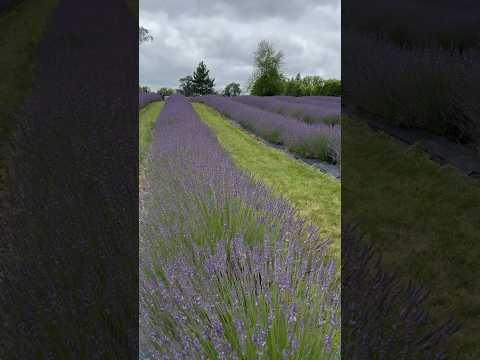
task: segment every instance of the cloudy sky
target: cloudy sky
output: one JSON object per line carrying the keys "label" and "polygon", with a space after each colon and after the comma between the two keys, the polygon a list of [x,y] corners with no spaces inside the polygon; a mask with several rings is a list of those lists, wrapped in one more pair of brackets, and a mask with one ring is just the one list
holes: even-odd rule
{"label": "cloudy sky", "polygon": [[319,75],[325,78],[340,78],[341,70],[341,23],[340,0],[181,0],[140,0],[140,24],[150,30],[155,41],[140,45],[140,84],[156,90],[162,87],[178,88],[178,78],[192,74],[197,64],[204,60],[215,80],[215,89],[221,89],[230,82],[239,82],[244,89],[253,70],[253,54],[259,41],[263,39],[271,41],[276,49],[284,53],[283,71],[290,77],[299,72],[303,75]]}

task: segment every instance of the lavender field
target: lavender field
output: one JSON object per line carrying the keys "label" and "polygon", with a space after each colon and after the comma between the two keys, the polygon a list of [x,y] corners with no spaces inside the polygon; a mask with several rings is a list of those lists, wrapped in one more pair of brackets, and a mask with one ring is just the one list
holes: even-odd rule
{"label": "lavender field", "polygon": [[153,102],[163,100],[163,95],[158,94],[154,93],[149,93],[139,92],[139,108],[141,109],[145,107],[147,105]]}
{"label": "lavender field", "polygon": [[286,200],[274,195],[265,185],[239,170],[217,140],[216,136],[197,116],[188,100],[178,95],[169,97],[157,121],[146,172],[145,191],[141,194],[143,207],[140,211],[140,296],[141,359],[192,359],[192,354],[203,359],[340,359],[340,288],[335,261],[329,256],[330,244],[318,236],[318,229],[304,221]]}
{"label": "lavender field", "polygon": [[[405,284],[384,270],[373,248],[365,245],[356,229],[346,226],[342,239],[342,260],[353,268],[342,269],[342,288],[348,297],[342,335],[340,310],[341,302],[338,258],[332,255],[332,244],[319,235],[320,229],[305,220],[286,198],[279,196],[255,177],[239,169],[218,139],[218,133],[204,123],[187,98],[176,95],[169,97],[157,120],[147,162],[144,188],[141,192],[140,227],[140,359],[311,359],[370,358],[379,352],[391,354],[395,357],[444,359],[444,343],[460,328],[451,318],[439,321],[428,316],[427,291],[413,283]],[[384,317],[389,319],[381,327],[366,314],[374,313],[382,308]],[[385,299],[394,306],[385,307]]]}
{"label": "lavender field", "polygon": [[[228,118],[238,123],[243,127],[271,143],[283,145],[290,151],[305,157],[325,161],[336,164],[341,162],[341,134],[340,125],[321,123],[308,124],[294,117],[267,110],[268,106],[262,105],[279,103],[286,108],[290,106],[315,111],[322,107],[305,104],[297,104],[268,98],[244,96],[234,97],[235,101],[225,97],[211,95],[207,96],[195,97],[194,100],[211,106]],[[256,106],[252,104],[263,104]]]}
{"label": "lavender field", "polygon": [[291,117],[309,124],[339,124],[340,120],[340,112],[341,108],[340,104],[339,97],[322,97],[324,96],[304,97],[280,96],[271,97],[249,96],[239,96],[231,98],[248,105],[254,106],[267,111],[273,112]]}
{"label": "lavender field", "polygon": [[332,108],[333,114],[340,115],[341,97],[335,96],[303,96],[299,97],[291,96],[272,96],[272,98],[278,100],[293,103],[308,104],[325,107],[326,108]]}

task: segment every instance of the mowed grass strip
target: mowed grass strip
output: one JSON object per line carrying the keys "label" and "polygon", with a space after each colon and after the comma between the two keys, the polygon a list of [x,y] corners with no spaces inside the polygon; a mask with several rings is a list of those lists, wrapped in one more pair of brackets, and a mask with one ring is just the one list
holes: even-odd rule
{"label": "mowed grass strip", "polygon": [[38,0],[34,1],[24,1],[7,12],[0,15],[0,72],[1,76],[0,85],[0,183],[0,195],[3,190],[6,171],[4,160],[6,138],[14,125],[10,123],[10,114],[16,111],[29,95],[33,81],[36,58],[36,51],[46,29],[50,18],[59,0]]}
{"label": "mowed grass strip", "polygon": [[220,143],[240,168],[252,174],[276,192],[289,200],[303,218],[319,227],[322,237],[334,240],[333,249],[336,255],[340,255],[340,204],[341,188],[340,183],[332,177],[302,162],[291,157],[279,150],[269,146],[257,140],[244,130],[234,126],[229,120],[224,118],[215,110],[203,104],[193,103],[194,109],[202,120],[215,132]]}
{"label": "mowed grass strip", "polygon": [[0,16],[0,60],[0,68],[2,72],[0,84],[0,121],[2,126],[6,120],[3,116],[9,111],[11,111],[22,103],[28,95],[33,81],[33,75],[35,66],[36,50],[46,29],[50,18],[59,0],[38,0],[36,1],[27,1],[23,2],[10,11]]}
{"label": "mowed grass strip", "polygon": [[343,209],[343,221],[356,221],[369,240],[374,240],[380,250],[386,267],[397,271],[431,291],[431,313],[442,320],[450,310],[463,324],[462,330],[453,337],[451,359],[480,359],[480,347],[477,340],[480,329],[480,278],[477,271],[480,267],[480,182],[463,176],[453,168],[440,165],[432,161],[415,146],[407,146],[381,133],[374,132],[365,126],[346,118],[342,122],[343,137],[342,141],[343,159],[343,204],[348,204]]}
{"label": "mowed grass strip", "polygon": [[164,105],[163,100],[158,102],[154,102],[149,104],[140,110],[139,117],[139,161],[142,166],[146,156],[149,150],[151,144],[153,140],[153,132],[155,125],[157,119]]}
{"label": "mowed grass strip", "polygon": [[139,117],[139,193],[143,192],[144,187],[145,175],[146,158],[153,140],[154,127],[160,113],[164,106],[164,101],[159,102],[154,102],[149,104],[140,110]]}

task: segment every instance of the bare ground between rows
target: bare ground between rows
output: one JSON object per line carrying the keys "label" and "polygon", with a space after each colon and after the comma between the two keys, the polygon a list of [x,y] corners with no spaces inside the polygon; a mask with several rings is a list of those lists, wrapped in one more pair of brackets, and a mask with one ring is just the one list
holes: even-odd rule
{"label": "bare ground between rows", "polygon": [[480,179],[480,155],[475,151],[464,145],[450,141],[443,137],[432,134],[422,129],[408,128],[404,128],[388,124],[384,121],[369,114],[357,111],[349,107],[344,107],[343,110],[353,120],[365,123],[373,130],[382,132],[409,145],[417,145],[428,154],[431,159],[442,165],[451,165],[467,176]]}

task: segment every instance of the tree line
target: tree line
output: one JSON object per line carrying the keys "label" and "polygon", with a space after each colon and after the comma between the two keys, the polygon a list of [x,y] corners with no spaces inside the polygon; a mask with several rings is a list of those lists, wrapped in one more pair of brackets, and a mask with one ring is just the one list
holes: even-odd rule
{"label": "tree line", "polygon": [[[341,80],[333,79],[324,79],[317,75],[302,77],[299,72],[295,77],[289,78],[283,73],[282,68],[284,60],[284,54],[280,51],[275,50],[273,44],[263,39],[258,45],[254,53],[254,71],[250,78],[245,92],[258,96],[273,96],[277,95],[296,96],[342,96],[342,87]],[[188,75],[179,79],[181,92],[186,96],[193,96],[215,94],[219,94],[215,89],[215,78],[210,77],[210,72],[205,63],[201,61],[192,75]],[[233,82],[225,87],[221,94],[225,96],[237,96],[241,94],[242,90],[239,83]],[[139,27],[139,43],[153,41],[153,38],[147,29]],[[166,88],[161,88],[156,92],[163,95],[172,95],[177,90]],[[148,87],[140,87],[140,91],[151,92]]]}
{"label": "tree line", "polygon": [[[263,40],[259,44],[254,54],[254,71],[249,81],[246,91],[252,95],[261,96],[288,95],[287,96],[342,96],[342,85],[340,80],[334,79],[324,79],[318,75],[302,77],[299,72],[295,77],[287,78],[282,69],[284,54],[280,51],[276,51],[270,42]],[[188,96],[215,94],[217,93],[214,88],[214,79],[209,77],[209,72],[203,60],[198,66],[193,76],[187,76],[180,79],[180,86],[184,94]],[[239,83],[234,82],[227,85],[221,94],[225,96],[239,96],[242,92]]]}
{"label": "tree line", "polygon": [[281,51],[276,51],[270,42],[263,40],[259,44],[254,54],[254,62],[255,70],[250,79],[248,89],[251,95],[264,96],[282,95],[293,96],[342,96],[342,90],[341,81],[336,79],[324,79],[319,76],[306,76],[302,78],[299,72],[296,77],[288,79],[283,72],[282,68],[284,56]]}

